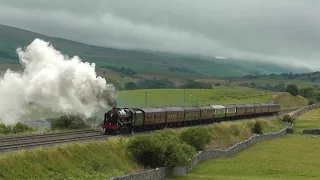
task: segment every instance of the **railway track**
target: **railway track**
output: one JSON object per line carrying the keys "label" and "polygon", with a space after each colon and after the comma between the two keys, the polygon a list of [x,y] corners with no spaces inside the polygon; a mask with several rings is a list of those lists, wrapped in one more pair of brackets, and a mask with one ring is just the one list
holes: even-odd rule
{"label": "railway track", "polygon": [[15,151],[23,149],[27,149],[34,148],[40,146],[52,146],[60,144],[83,141],[87,141],[103,139],[106,139],[110,136],[104,135],[99,131],[95,130],[77,130],[79,131],[64,132],[54,133],[42,134],[38,134],[22,136],[16,136],[4,137],[0,138],[0,153],[6,153]]}
{"label": "railway track", "polygon": [[[101,140],[106,139],[111,136],[107,135],[104,135],[101,131],[97,130],[78,130],[76,131],[62,132],[43,134],[37,134],[21,136],[12,136],[0,137],[0,154],[12,152],[17,151],[23,149],[29,149],[41,146],[51,146],[63,144],[68,143],[84,141]],[[286,110],[278,112],[280,115],[285,113],[292,112],[298,109],[294,109],[292,110]],[[139,132],[136,134],[149,133],[153,131],[146,131],[144,132]],[[132,136],[132,134],[127,134],[126,136]],[[209,125],[211,124],[206,124]]]}

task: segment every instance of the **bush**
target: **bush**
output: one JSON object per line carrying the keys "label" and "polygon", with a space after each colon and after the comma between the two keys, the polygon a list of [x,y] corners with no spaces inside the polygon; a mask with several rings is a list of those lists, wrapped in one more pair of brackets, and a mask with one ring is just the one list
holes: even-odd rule
{"label": "bush", "polygon": [[185,142],[196,149],[197,151],[201,151],[205,149],[206,145],[207,145],[211,142],[212,138],[212,134],[207,130],[209,129],[202,128],[196,127],[198,128],[189,128],[183,131],[182,132],[180,135],[181,140]]}
{"label": "bush", "polygon": [[309,105],[311,105],[317,102],[315,99],[309,99],[308,104]]}
{"label": "bush", "polygon": [[190,158],[191,159],[195,153],[195,150],[190,145],[183,143],[179,143],[177,144],[169,144],[167,147],[165,155],[164,166],[169,167],[174,167],[180,165],[187,165]]}
{"label": "bush", "polygon": [[51,129],[82,129],[90,127],[87,125],[85,120],[78,116],[68,115],[64,115],[56,119],[51,120]]}
{"label": "bush", "polygon": [[251,129],[251,132],[257,134],[263,134],[262,127],[261,123],[257,121],[256,121]]}
{"label": "bush", "polygon": [[165,150],[165,146],[161,143],[160,139],[155,137],[156,136],[148,135],[138,135],[129,140],[128,149],[128,150],[139,163],[146,167],[152,167],[152,168],[163,165],[163,162]]}
{"label": "bush", "polygon": [[173,166],[185,165],[189,162],[187,161],[192,158],[195,152],[195,150],[190,146],[182,142],[176,134],[176,133],[171,130],[164,130],[162,131],[158,131],[153,134],[146,134],[134,136],[134,137],[129,139],[127,150],[132,154],[136,161],[137,161],[144,166],[153,168],[158,167],[168,166],[172,167]]}
{"label": "bush", "polygon": [[13,125],[6,125],[2,123],[0,123],[0,134],[14,134],[27,132],[31,132],[35,131],[35,129],[20,122]]}
{"label": "bush", "polygon": [[12,128],[12,132],[16,134],[16,133],[31,132],[35,130],[31,127],[26,125],[19,122],[20,123],[15,124]]}
{"label": "bush", "polygon": [[294,122],[294,118],[290,115],[289,114],[285,114],[282,118],[283,123],[284,122],[293,123]]}
{"label": "bush", "polygon": [[0,123],[0,134],[8,134],[12,133],[12,129],[10,125],[6,125],[2,123]]}

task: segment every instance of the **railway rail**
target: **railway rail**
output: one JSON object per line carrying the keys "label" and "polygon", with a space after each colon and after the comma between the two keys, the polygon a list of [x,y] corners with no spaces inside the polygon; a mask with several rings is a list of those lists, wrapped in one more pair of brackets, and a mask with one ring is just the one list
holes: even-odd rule
{"label": "railway rail", "polygon": [[[51,146],[68,143],[86,141],[101,140],[106,139],[110,137],[109,135],[104,135],[102,131],[96,130],[78,130],[76,131],[60,132],[54,133],[40,134],[36,134],[20,136],[10,136],[0,137],[0,154],[12,152],[24,149],[29,149],[41,146]],[[279,115],[297,110],[296,108],[292,110],[288,110],[280,111]],[[143,132],[140,132],[136,134],[146,133],[150,133],[147,131]],[[127,134],[126,136],[132,136],[132,134]],[[206,124],[209,125],[211,124]]]}
{"label": "railway rail", "polygon": [[36,134],[23,136],[19,136],[1,137],[0,140],[0,153],[6,153],[15,151],[23,149],[27,149],[34,148],[40,146],[51,146],[60,144],[69,143],[80,141],[86,141],[104,139],[108,138],[108,136],[104,135],[99,131],[95,130],[76,130],[78,131],[62,132],[56,133],[40,134]]}

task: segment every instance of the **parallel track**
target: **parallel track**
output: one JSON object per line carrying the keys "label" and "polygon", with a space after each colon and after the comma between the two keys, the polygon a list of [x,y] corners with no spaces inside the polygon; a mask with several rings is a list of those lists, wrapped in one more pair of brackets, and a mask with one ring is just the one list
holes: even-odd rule
{"label": "parallel track", "polygon": [[[107,139],[110,135],[104,135],[101,131],[95,130],[76,130],[78,131],[64,132],[53,133],[43,134],[37,134],[21,136],[14,136],[0,137],[0,153],[7,153],[24,149],[29,149],[41,146],[51,146],[55,145],[75,142],[80,141],[87,141]],[[291,112],[297,110],[295,109],[293,110],[287,110],[278,112],[280,115],[286,113]],[[146,133],[150,133],[147,131],[143,132],[137,132],[137,134]],[[126,136],[132,136],[132,134],[127,134]],[[243,120],[242,118],[238,120]]]}
{"label": "parallel track", "polygon": [[104,135],[99,131],[95,130],[77,130],[79,131],[64,132],[54,133],[42,134],[38,134],[22,136],[16,136],[4,137],[0,138],[0,153],[6,153],[19,150],[22,149],[28,149],[40,146],[50,146],[59,144],[70,143],[78,141],[86,141],[104,139],[108,138],[110,136]]}

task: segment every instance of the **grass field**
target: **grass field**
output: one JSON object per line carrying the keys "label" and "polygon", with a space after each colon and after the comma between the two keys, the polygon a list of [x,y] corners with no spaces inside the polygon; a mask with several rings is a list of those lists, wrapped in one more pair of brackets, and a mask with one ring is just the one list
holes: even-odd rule
{"label": "grass field", "polygon": [[297,132],[299,133],[303,131],[303,129],[307,129],[320,128],[320,108],[316,108],[318,109],[314,109],[300,116],[296,119],[295,128],[295,132]]}
{"label": "grass field", "polygon": [[[186,89],[186,98],[185,105],[199,105],[218,104],[251,103],[266,103],[271,101],[272,92],[265,92],[249,88],[244,88],[240,87],[236,88],[228,87],[219,87],[212,89]],[[119,106],[134,107],[142,107],[169,106],[173,106],[184,105],[184,89],[149,89],[147,90],[121,91],[118,92],[118,102]],[[146,91],[147,93],[147,100],[146,97]]]}
{"label": "grass field", "polygon": [[320,153],[316,150],[320,148],[319,140],[320,137],[307,136],[287,135],[287,136],[274,140],[259,143],[251,147],[244,151],[242,151],[235,156],[230,158],[214,159],[209,160],[202,163],[196,167],[188,174],[184,176],[170,178],[167,180],[176,180],[180,179],[186,180],[201,179],[206,180],[210,179],[229,180],[259,180],[298,179],[319,179],[320,175],[319,166],[320,168]]}
{"label": "grass field", "polygon": [[274,79],[270,77],[262,77],[260,78],[249,80],[249,83],[253,82],[260,85],[265,84],[276,85],[278,83],[284,83],[286,85],[293,84],[295,84],[299,87],[297,88],[301,88],[312,87],[314,85],[319,85],[319,83],[313,82],[309,81],[311,80],[298,78],[293,79],[281,78],[274,78]]}
{"label": "grass field", "polygon": [[284,110],[291,109],[300,108],[304,107],[308,105],[308,100],[305,98],[301,96],[293,96],[290,94],[286,92],[282,93],[281,93],[275,97],[274,102],[282,104],[281,105],[281,109]]}

